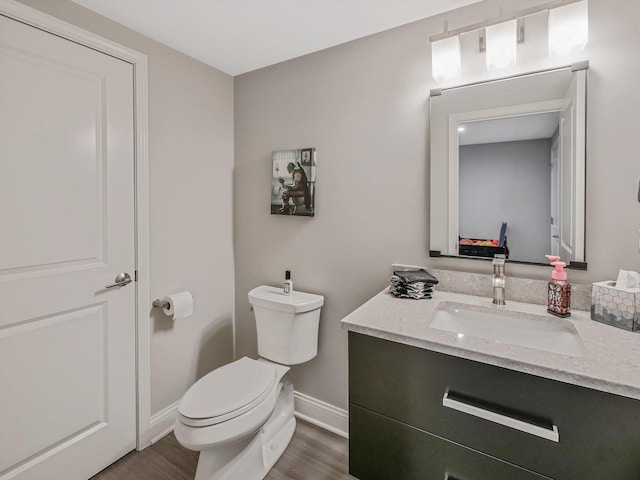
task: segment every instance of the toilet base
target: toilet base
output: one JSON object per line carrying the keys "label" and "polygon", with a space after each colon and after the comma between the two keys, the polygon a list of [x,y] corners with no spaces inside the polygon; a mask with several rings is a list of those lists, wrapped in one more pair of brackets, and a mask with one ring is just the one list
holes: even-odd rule
{"label": "toilet base", "polygon": [[198,463],[195,480],[262,480],[280,457],[289,444],[295,430],[296,422],[294,415],[294,408],[293,385],[285,376],[281,382],[277,400],[272,414],[259,431],[241,440],[228,444],[220,445],[213,448],[201,451]]}

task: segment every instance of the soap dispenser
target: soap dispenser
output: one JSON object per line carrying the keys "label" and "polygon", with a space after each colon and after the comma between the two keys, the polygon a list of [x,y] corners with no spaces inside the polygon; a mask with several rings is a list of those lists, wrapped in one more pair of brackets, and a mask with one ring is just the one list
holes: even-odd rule
{"label": "soap dispenser", "polygon": [[549,259],[551,265],[555,267],[552,273],[551,278],[548,284],[548,312],[559,317],[567,317],[571,315],[570,310],[571,286],[567,279],[567,274],[564,270],[566,263],[561,261],[559,256],[545,255]]}

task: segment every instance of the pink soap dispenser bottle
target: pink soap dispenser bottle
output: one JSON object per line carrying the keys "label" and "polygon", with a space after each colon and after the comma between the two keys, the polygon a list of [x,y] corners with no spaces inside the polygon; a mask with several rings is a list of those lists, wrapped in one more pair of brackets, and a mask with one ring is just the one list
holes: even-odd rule
{"label": "pink soap dispenser bottle", "polygon": [[546,255],[550,262],[555,268],[551,275],[551,279],[548,284],[548,312],[559,317],[570,317],[571,286],[567,279],[567,273],[563,270],[567,263],[560,261],[560,256]]}

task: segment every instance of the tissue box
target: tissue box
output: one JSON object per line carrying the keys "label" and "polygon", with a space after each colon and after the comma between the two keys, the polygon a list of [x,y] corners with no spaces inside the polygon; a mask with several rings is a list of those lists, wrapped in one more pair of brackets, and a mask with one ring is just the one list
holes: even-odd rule
{"label": "tissue box", "polygon": [[630,331],[636,332],[640,331],[640,289],[618,289],[614,288],[617,282],[611,281],[593,283],[592,291],[591,319],[606,324]]}

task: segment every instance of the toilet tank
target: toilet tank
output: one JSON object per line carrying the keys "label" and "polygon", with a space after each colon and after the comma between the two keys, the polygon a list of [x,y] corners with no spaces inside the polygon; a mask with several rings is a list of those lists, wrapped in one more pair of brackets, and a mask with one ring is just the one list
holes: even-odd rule
{"label": "toilet tank", "polygon": [[284,295],[281,287],[259,286],[250,291],[248,295],[249,301],[253,307],[257,330],[258,353],[263,358],[285,365],[293,365],[305,362],[317,356],[318,332],[320,311],[324,301],[324,296],[294,291],[289,295]]}

